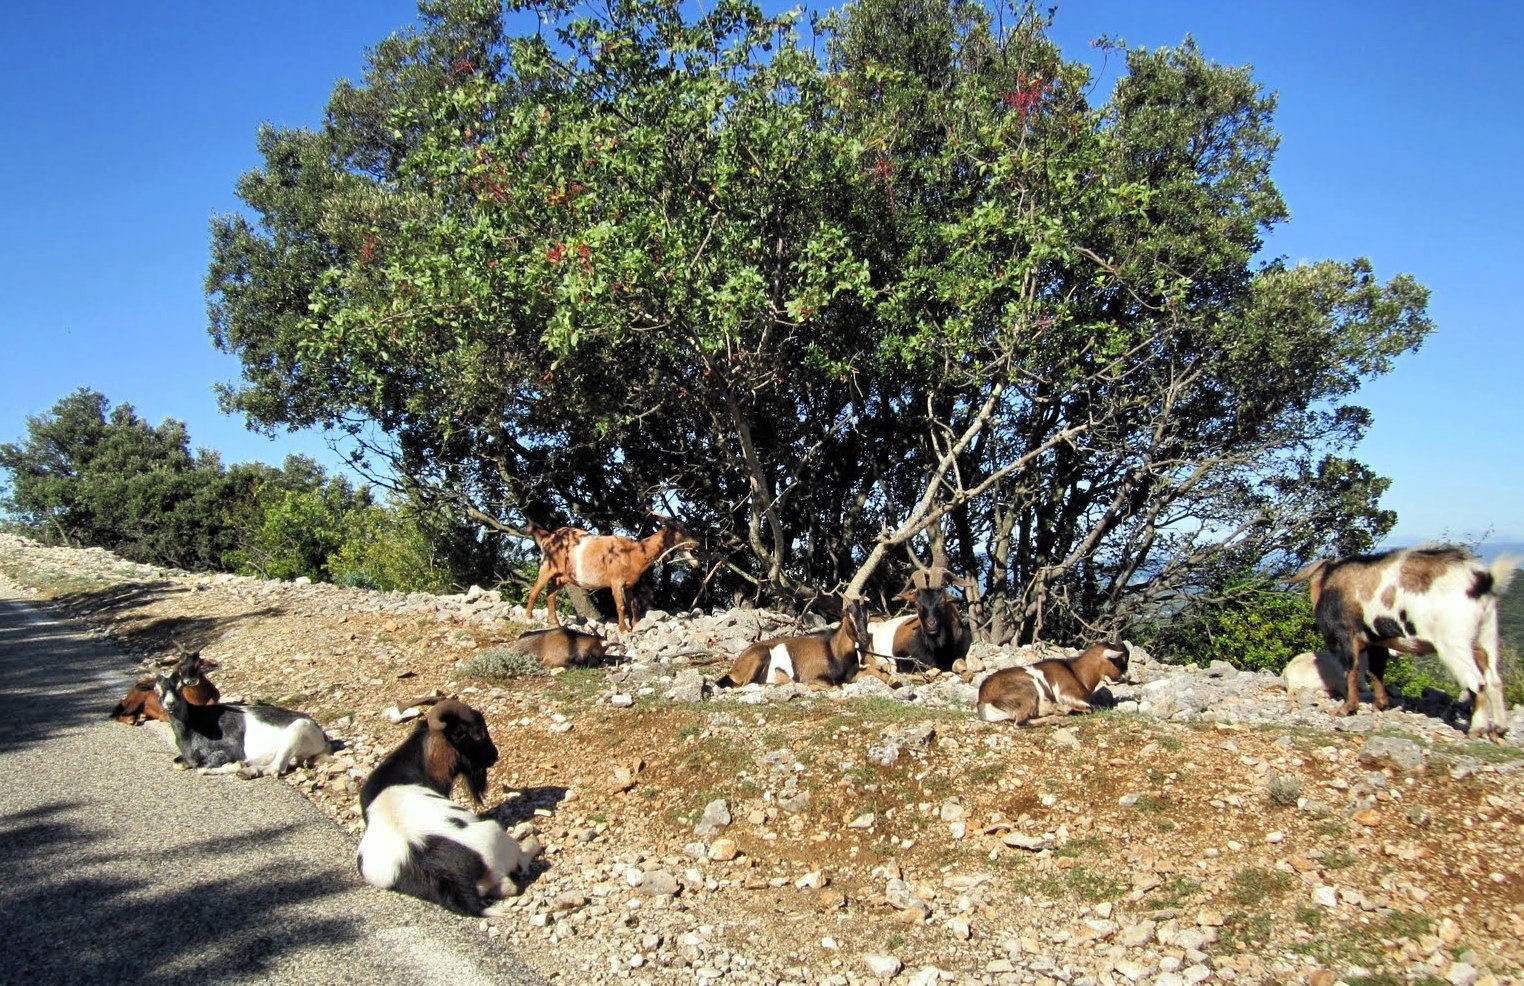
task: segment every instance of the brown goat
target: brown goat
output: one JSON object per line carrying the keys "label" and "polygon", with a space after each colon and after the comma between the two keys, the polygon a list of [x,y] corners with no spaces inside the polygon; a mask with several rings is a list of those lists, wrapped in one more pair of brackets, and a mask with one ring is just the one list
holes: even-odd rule
{"label": "brown goat", "polygon": [[602,638],[597,635],[560,627],[527,632],[508,645],[511,650],[538,658],[545,668],[589,667],[611,662]]}
{"label": "brown goat", "polygon": [[1105,643],[1092,645],[1074,658],[1041,660],[1032,665],[1008,668],[996,672],[985,679],[978,691],[976,710],[980,719],[989,722],[1009,720],[1022,724],[1036,717],[1090,711],[1090,697],[1103,679],[1121,680],[1127,674],[1129,654],[1125,645]]}
{"label": "brown goat", "polygon": [[752,683],[777,684],[795,681],[817,688],[836,686],[852,680],[861,668],[859,649],[866,638],[866,620],[861,599],[845,600],[840,625],[830,636],[815,635],[767,639],[751,645],[738,656],[729,672],[715,682],[720,687],[736,687]]}
{"label": "brown goat", "polygon": [[594,535],[582,529],[564,527],[551,532],[536,528],[530,529],[542,549],[542,559],[537,578],[526,602],[526,609],[532,612],[541,591],[548,587],[547,604],[549,621],[554,626],[560,626],[556,603],[558,589],[567,584],[584,589],[609,588],[613,594],[619,631],[631,629],[627,617],[628,593],[648,567],[662,555],[674,551],[691,564],[698,564],[689,550],[697,544],[676,524],[663,527],[645,538],[637,540],[615,535]]}
{"label": "brown goat", "polygon": [[[162,706],[155,689],[156,677],[150,676],[137,681],[111,712],[111,718],[134,726],[147,719],[168,721],[169,717]],[[217,687],[204,675],[205,670],[216,665],[202,659],[198,652],[183,653],[173,672],[180,686],[182,696],[189,704],[208,705],[216,703],[221,697]]]}
{"label": "brown goat", "polygon": [[1338,655],[1346,676],[1345,700],[1339,714],[1350,715],[1357,710],[1362,653],[1371,679],[1374,706],[1381,710],[1391,702],[1383,681],[1390,651],[1437,655],[1464,690],[1475,699],[1469,734],[1496,738],[1506,731],[1506,711],[1498,662],[1498,599],[1516,573],[1519,558],[1503,555],[1488,565],[1459,547],[1404,548],[1380,554],[1321,560],[1307,566],[1289,581],[1308,583],[1317,625],[1329,649]]}

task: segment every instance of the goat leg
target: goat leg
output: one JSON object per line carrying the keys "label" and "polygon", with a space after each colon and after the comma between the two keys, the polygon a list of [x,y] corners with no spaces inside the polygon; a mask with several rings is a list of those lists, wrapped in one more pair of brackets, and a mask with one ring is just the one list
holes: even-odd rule
{"label": "goat leg", "polygon": [[1373,693],[1373,707],[1378,710],[1383,710],[1389,707],[1391,702],[1384,680],[1390,652],[1386,647],[1373,644],[1366,648],[1367,669]]}
{"label": "goat leg", "polygon": [[1346,696],[1343,705],[1336,711],[1335,715],[1346,716],[1354,715],[1357,711],[1359,702],[1359,676],[1361,649],[1358,639],[1349,639],[1338,649],[1345,666],[1346,678]]}

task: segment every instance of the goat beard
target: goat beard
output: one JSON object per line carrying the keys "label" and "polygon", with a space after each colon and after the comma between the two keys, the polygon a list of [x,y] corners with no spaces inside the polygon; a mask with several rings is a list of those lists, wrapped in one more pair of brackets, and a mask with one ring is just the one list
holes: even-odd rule
{"label": "goat beard", "polygon": [[474,804],[481,805],[487,784],[487,769],[463,758],[461,762],[460,777],[464,782],[468,794]]}

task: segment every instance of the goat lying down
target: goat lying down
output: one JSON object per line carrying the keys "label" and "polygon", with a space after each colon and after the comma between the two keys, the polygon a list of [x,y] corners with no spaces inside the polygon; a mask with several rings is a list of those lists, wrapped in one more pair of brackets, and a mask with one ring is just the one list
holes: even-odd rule
{"label": "goat lying down", "polygon": [[[220,693],[204,672],[215,664],[203,660],[199,652],[183,653],[172,672],[180,687],[184,699],[191,704],[208,705],[219,701]],[[160,703],[156,691],[156,677],[150,676],[137,681],[111,712],[111,719],[135,725],[147,719],[167,721],[168,717]]]}
{"label": "goat lying down", "polygon": [[1103,643],[1090,646],[1077,656],[1065,659],[1046,659],[1027,666],[1007,668],[993,673],[982,682],[977,695],[976,710],[980,719],[988,722],[1012,720],[1021,725],[1036,717],[1091,711],[1090,699],[1101,681],[1124,679],[1128,670],[1129,653],[1125,644]]}
{"label": "goat lying down", "polygon": [[864,667],[891,672],[897,670],[902,660],[915,669],[935,668],[944,672],[954,670],[955,663],[966,656],[972,639],[956,604],[945,592],[945,587],[913,589],[903,595],[917,606],[914,613],[883,620],[870,620],[867,624],[867,638],[864,642]]}
{"label": "goat lying down", "polygon": [[488,769],[499,757],[481,714],[458,700],[446,699],[434,705],[406,740],[381,761],[362,786],[360,802],[366,825],[357,854],[358,869],[367,883],[437,903],[453,912],[474,916],[489,912],[493,900],[520,892],[512,877],[526,868],[519,846],[500,825],[450,801],[449,794],[457,778],[463,778],[472,800],[479,804],[486,787]]}
{"label": "goat lying down", "polygon": [[543,666],[550,669],[573,667],[591,667],[613,662],[601,636],[561,627],[554,628],[527,632],[508,645],[511,650],[538,658]]}
{"label": "goat lying down", "polygon": [[1390,651],[1436,655],[1475,702],[1468,733],[1476,737],[1501,737],[1507,729],[1504,690],[1498,667],[1498,599],[1515,575],[1520,559],[1505,554],[1488,565],[1456,546],[1400,549],[1386,553],[1316,561],[1289,580],[1308,583],[1318,627],[1328,647],[1340,660],[1346,676],[1342,714],[1353,714],[1358,707],[1361,658],[1364,654],[1376,709],[1384,709],[1391,703],[1383,681]]}
{"label": "goat lying down", "polygon": [[175,677],[160,675],[156,683],[156,696],[169,718],[181,758],[188,765],[209,773],[241,772],[244,776],[278,775],[286,772],[295,762],[311,760],[330,751],[330,742],[316,720],[304,713],[268,705],[219,704],[193,705],[186,699]]}
{"label": "goat lying down", "polygon": [[778,684],[795,681],[817,688],[833,687],[852,680],[861,668],[860,647],[866,639],[866,619],[862,599],[844,600],[842,619],[838,627],[830,636],[814,635],[767,639],[751,645],[737,657],[730,671],[715,682],[720,687],[737,687],[749,684]]}

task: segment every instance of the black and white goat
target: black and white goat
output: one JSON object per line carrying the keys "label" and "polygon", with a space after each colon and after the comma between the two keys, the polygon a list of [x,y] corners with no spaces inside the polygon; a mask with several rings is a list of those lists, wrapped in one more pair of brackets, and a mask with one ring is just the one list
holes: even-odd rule
{"label": "black and white goat", "polygon": [[248,777],[285,773],[296,761],[308,761],[331,751],[330,743],[319,723],[307,714],[275,706],[212,703],[199,705],[188,702],[175,676],[158,676],[154,691],[171,724],[180,756],[186,764],[212,774],[239,771]]}
{"label": "black and white goat", "polygon": [[1471,736],[1502,737],[1507,727],[1503,684],[1499,672],[1498,597],[1505,591],[1520,563],[1516,556],[1501,556],[1488,565],[1461,548],[1440,546],[1316,561],[1292,577],[1291,582],[1307,581],[1318,627],[1329,649],[1339,656],[1346,676],[1345,701],[1339,713],[1352,715],[1358,707],[1361,655],[1365,655],[1376,709],[1386,708],[1390,701],[1383,680],[1390,651],[1437,655],[1464,690],[1475,699],[1468,731]]}
{"label": "black and white goat", "polygon": [[977,695],[976,710],[980,719],[989,722],[1011,720],[1021,724],[1038,717],[1090,711],[1090,698],[1103,680],[1124,680],[1129,666],[1129,652],[1125,644],[1105,643],[1090,646],[1078,655],[1067,659],[1046,659],[1027,666],[1007,668],[993,673],[982,682]]}
{"label": "black and white goat", "polygon": [[[220,699],[220,692],[205,674],[206,670],[218,666],[213,662],[202,658],[199,651],[181,653],[172,673],[183,698],[191,704],[204,705],[215,703]],[[111,712],[111,717],[119,721],[135,725],[146,719],[166,721],[168,717],[159,702],[156,689],[156,676],[150,676],[137,681]]]}
{"label": "black and white goat", "polygon": [[361,876],[372,885],[432,901],[458,914],[482,915],[496,898],[518,895],[519,889],[511,877],[526,867],[519,846],[500,825],[450,801],[449,794],[457,778],[463,778],[472,801],[479,804],[486,787],[488,771],[499,755],[480,713],[456,699],[445,699],[434,705],[405,741],[380,762],[361,787],[360,802],[366,825],[356,858]]}
{"label": "black and white goat", "polygon": [[852,680],[861,668],[860,647],[866,639],[866,619],[862,599],[845,599],[839,627],[830,636],[814,635],[767,639],[751,645],[737,657],[730,671],[715,682],[720,687],[737,687],[749,684],[778,684],[795,681],[818,688],[836,686]]}

